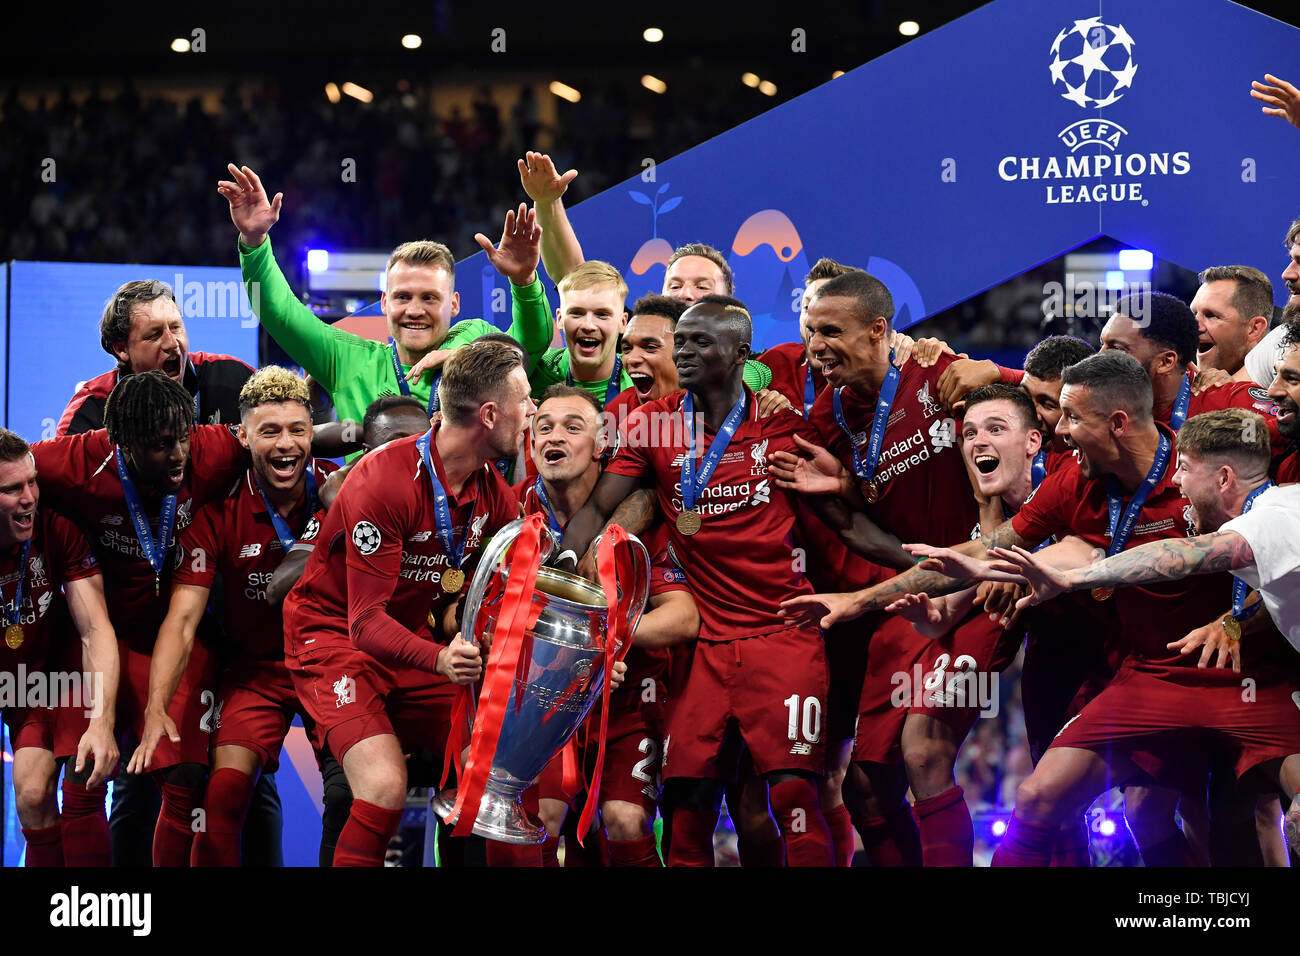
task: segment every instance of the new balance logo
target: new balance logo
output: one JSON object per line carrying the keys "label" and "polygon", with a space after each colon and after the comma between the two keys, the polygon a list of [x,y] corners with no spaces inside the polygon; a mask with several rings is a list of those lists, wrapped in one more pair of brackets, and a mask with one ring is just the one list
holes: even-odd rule
{"label": "new balance logo", "polygon": [[424,542],[428,540],[431,535],[431,531],[425,530],[416,533],[407,539],[410,542]]}
{"label": "new balance logo", "polygon": [[258,557],[262,551],[262,543],[252,543],[243,545],[238,555],[238,559],[253,558]]}
{"label": "new balance logo", "polygon": [[812,745],[807,742],[800,741],[794,743],[788,752],[792,755],[810,755],[812,750]]}
{"label": "new balance logo", "polygon": [[124,521],[123,516],[116,514],[106,514],[101,520],[102,524],[114,526],[121,525]]}

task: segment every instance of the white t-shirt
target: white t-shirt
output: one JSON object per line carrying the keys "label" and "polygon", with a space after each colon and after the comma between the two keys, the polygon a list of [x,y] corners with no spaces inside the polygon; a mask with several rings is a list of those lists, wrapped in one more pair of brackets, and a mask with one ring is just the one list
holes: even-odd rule
{"label": "white t-shirt", "polygon": [[1261,387],[1267,389],[1275,379],[1277,363],[1281,360],[1286,350],[1282,343],[1286,328],[1286,324],[1279,324],[1269,331],[1265,337],[1246,354],[1244,361],[1245,368],[1253,381]]}
{"label": "white t-shirt", "polygon": [[1225,523],[1219,530],[1236,532],[1246,540],[1254,555],[1253,565],[1232,572],[1259,591],[1266,609],[1281,632],[1296,648],[1300,650],[1300,484],[1271,488],[1256,498],[1250,511]]}

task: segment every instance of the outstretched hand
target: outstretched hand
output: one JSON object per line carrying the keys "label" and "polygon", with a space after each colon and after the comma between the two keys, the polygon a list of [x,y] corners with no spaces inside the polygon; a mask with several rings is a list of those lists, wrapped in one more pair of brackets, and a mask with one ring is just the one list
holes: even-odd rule
{"label": "outstretched hand", "polygon": [[779,616],[787,620],[793,625],[804,627],[820,626],[825,631],[837,623],[859,617],[863,612],[858,609],[858,604],[853,593],[820,593],[809,595],[799,595],[782,601]]}
{"label": "outstretched hand", "polygon": [[232,222],[239,231],[241,241],[249,248],[260,246],[271,228],[278,220],[284,193],[278,193],[268,203],[267,194],[259,177],[249,166],[239,167],[229,163],[227,167],[234,181],[221,180],[218,184],[218,192],[228,200]]}
{"label": "outstretched hand", "polygon": [[918,564],[922,569],[936,572],[955,579],[1019,583],[1023,580],[1019,575],[1006,573],[978,558],[944,547],[935,547],[921,543],[902,544],[903,549],[910,554],[925,559]]}
{"label": "outstretched hand", "polygon": [[498,245],[494,247],[488,237],[479,232],[474,237],[494,267],[515,285],[520,286],[529,285],[534,279],[540,258],[542,227],[536,223],[536,212],[521,203],[517,211],[511,209],[506,213],[502,236]]}
{"label": "outstretched hand", "polygon": [[1300,92],[1294,85],[1271,74],[1265,74],[1265,82],[1252,81],[1251,97],[1265,104],[1261,109],[1264,114],[1284,118],[1295,127],[1300,128]]}
{"label": "outstretched hand", "polygon": [[523,187],[529,198],[539,205],[551,203],[561,198],[578,173],[577,169],[571,169],[563,174],[559,174],[551,158],[546,154],[528,150],[523,159],[516,161]]}
{"label": "outstretched hand", "polygon": [[839,460],[826,449],[795,434],[794,439],[799,448],[808,455],[797,455],[784,451],[777,451],[770,455],[768,473],[774,477],[778,487],[804,494],[820,495],[840,494],[844,491],[848,473]]}

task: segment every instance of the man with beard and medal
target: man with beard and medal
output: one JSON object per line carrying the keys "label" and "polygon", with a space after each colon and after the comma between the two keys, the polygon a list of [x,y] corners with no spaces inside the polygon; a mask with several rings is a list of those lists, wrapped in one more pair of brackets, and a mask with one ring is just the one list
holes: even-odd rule
{"label": "man with beard and medal", "polygon": [[318,490],[335,466],[311,457],[312,426],[307,382],[288,370],[271,365],[256,372],[241,390],[239,439],[249,450],[253,464],[224,498],[202,508],[179,538],[183,557],[174,570],[169,608],[153,651],[144,735],[127,769],[137,773],[148,770],[153,753],[163,736],[178,744],[181,734],[166,712],[194,647],[196,635],[219,574],[229,650],[223,662],[211,721],[213,761],[203,803],[207,825],[195,836],[191,864],[237,866],[241,864],[241,837],[254,785],[262,772],[275,772],[281,747],[294,714],[302,709],[283,663],[284,642],[279,608],[267,604],[265,583],[319,508]]}
{"label": "man with beard and medal", "polygon": [[[397,830],[406,798],[405,745],[441,751],[449,728],[430,719],[441,693],[436,673],[460,684],[476,681],[482,670],[480,649],[458,637],[456,620],[464,574],[486,539],[518,515],[518,500],[491,463],[517,449],[535,410],[520,350],[500,342],[473,342],[457,350],[445,363],[439,388],[441,417],[424,435],[392,441],[359,459],[323,520],[303,575],[284,601],[285,662],[304,709],[311,715],[313,743],[341,761],[354,797],[333,857],[334,866],[381,866],[390,839]],[[432,618],[440,630],[436,641],[426,625]]]}

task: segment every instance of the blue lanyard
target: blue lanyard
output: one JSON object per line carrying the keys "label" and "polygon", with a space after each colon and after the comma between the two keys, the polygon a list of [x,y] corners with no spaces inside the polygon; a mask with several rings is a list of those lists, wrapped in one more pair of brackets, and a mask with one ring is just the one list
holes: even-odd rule
{"label": "blue lanyard", "polygon": [[1044,479],[1046,475],[1046,468],[1047,454],[1045,448],[1039,451],[1034,457],[1031,468],[1031,486],[1032,490],[1036,490]]}
{"label": "blue lanyard", "polygon": [[805,378],[804,401],[804,415],[806,419],[809,416],[816,399],[811,361],[807,360],[807,369]]}
{"label": "blue lanyard", "polygon": [[450,565],[455,568],[459,568],[463,561],[464,537],[459,543],[455,541],[451,515],[446,492],[438,478],[431,459],[430,449],[433,433],[432,428],[417,441],[417,447],[422,455],[432,488],[434,501],[435,522],[440,543]]}
{"label": "blue lanyard", "polygon": [[0,612],[3,616],[3,623],[7,625],[21,623],[21,610],[24,586],[32,540],[28,539],[22,547],[18,563],[18,577],[13,604],[14,619],[9,621],[9,606],[4,600],[3,593],[0,591]]}
{"label": "blue lanyard", "polygon": [[1124,550],[1131,536],[1142,508],[1150,493],[1160,481],[1167,467],[1170,458],[1172,443],[1166,435],[1161,434],[1159,447],[1150,470],[1121,518],[1122,497],[1120,488],[1112,475],[1108,479],[1109,532],[1112,540],[1107,555],[1112,556]]}
{"label": "blue lanyard", "polygon": [[1191,395],[1192,377],[1190,373],[1185,376],[1171,412],[1170,425],[1171,430],[1177,433],[1186,419]]}
{"label": "blue lanyard", "polygon": [[159,534],[155,542],[139,495],[130,476],[120,447],[116,451],[116,464],[123,492],[142,552],[155,573],[156,587],[171,544],[177,508],[177,498],[175,494],[163,496],[159,517]]}
{"label": "blue lanyard", "polygon": [[683,510],[688,511],[693,510],[697,499],[706,487],[745,414],[746,395],[743,391],[719,429],[701,463],[697,474],[695,467],[695,457],[696,441],[694,431],[693,393],[687,390],[682,405],[686,430],[689,437],[689,449],[681,464],[681,478]]}
{"label": "blue lanyard", "polygon": [[855,475],[866,481],[870,481],[875,473],[890,413],[900,378],[900,370],[894,363],[894,353],[891,348],[889,359],[889,369],[881,388],[874,415],[866,462],[862,460],[852,433],[845,420],[840,396],[841,388],[835,388],[833,394],[833,409],[836,422],[849,439]]}
{"label": "blue lanyard", "polygon": [[[282,545],[284,551],[288,552],[296,542],[296,536],[286,521],[270,503],[254,473],[253,480],[262,499],[273,524],[276,534]],[[305,472],[307,515],[309,519],[318,509],[317,483],[313,470],[313,462],[309,461]]]}
{"label": "blue lanyard", "polygon": [[[1247,611],[1243,611],[1245,599],[1250,589],[1246,581],[1234,575],[1232,593],[1232,616],[1238,620],[1246,620],[1254,616],[1263,604],[1261,599]],[[1267,480],[1263,484],[1249,494],[1243,504],[1242,511],[1243,515],[1250,511],[1255,499],[1263,492],[1272,487],[1272,482]]]}
{"label": "blue lanyard", "polygon": [[[605,397],[602,403],[602,408],[613,400],[623,390],[621,384],[622,363],[621,356],[616,356],[613,371],[608,381]],[[566,372],[566,383],[571,387],[575,386],[571,365]]]}
{"label": "blue lanyard", "polygon": [[[399,390],[401,395],[411,395],[410,388],[402,369],[395,341],[391,336],[388,340],[390,353]],[[427,414],[429,418],[440,409],[440,401],[438,397],[438,389],[442,374],[442,369],[440,366],[434,374],[427,404]]]}
{"label": "blue lanyard", "polygon": [[563,529],[559,524],[545,490],[543,479],[539,476],[535,481],[534,488],[539,500],[543,507],[547,516],[550,529],[558,536],[563,536]]}

